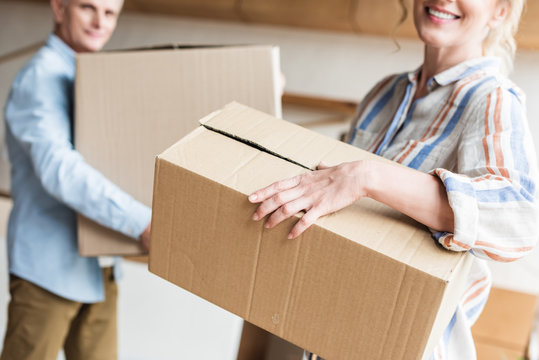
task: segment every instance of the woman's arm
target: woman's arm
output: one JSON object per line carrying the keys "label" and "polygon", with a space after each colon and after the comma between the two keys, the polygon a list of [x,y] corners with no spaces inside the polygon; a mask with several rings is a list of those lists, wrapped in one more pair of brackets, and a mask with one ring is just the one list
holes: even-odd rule
{"label": "woman's arm", "polygon": [[474,98],[473,104],[463,116],[466,121],[458,147],[457,169],[436,169],[432,172],[443,181],[454,215],[454,231],[449,233],[442,232],[435,234],[436,239],[446,248],[456,251],[470,250],[474,255],[486,259],[504,262],[514,261],[528,254],[535,246],[539,232],[539,209],[537,205],[537,163],[534,146],[528,129],[524,103],[518,89],[504,86],[498,86]]}
{"label": "woman's arm", "polygon": [[272,212],[266,223],[266,227],[271,228],[288,218],[303,210],[307,211],[290,232],[289,238],[296,238],[320,217],[339,210],[364,197],[369,197],[395,209],[434,229],[441,231],[453,232],[453,215],[443,184],[437,177],[404,167],[376,161],[359,161],[340,164],[329,168],[323,164],[315,171],[277,182],[252,194],[249,198],[251,202],[260,204],[253,216],[253,220],[259,220]]}
{"label": "woman's arm", "polygon": [[526,122],[524,107],[514,91],[495,87],[485,98],[478,98],[475,105],[462,117],[466,125],[463,131],[458,150],[457,168],[452,171],[440,168],[432,170],[432,175],[387,163],[368,161],[346,163],[330,168],[322,166],[320,170],[276,183],[251,195],[249,201],[260,204],[252,218],[258,220],[271,213],[265,226],[272,227],[302,210],[307,211],[290,232],[289,238],[297,237],[321,216],[341,209],[365,196],[375,199],[396,209],[437,231],[434,236],[445,248],[455,251],[470,251],[478,257],[505,262],[514,261],[530,252],[536,244],[539,233],[539,210],[536,199],[537,185],[537,165],[534,149]]}
{"label": "woman's arm", "polygon": [[446,189],[442,182],[438,177],[409,168],[380,162],[372,162],[373,173],[376,178],[371,181],[369,197],[385,204],[405,214],[430,228],[438,231],[453,232],[454,228],[454,215],[448,200]]}

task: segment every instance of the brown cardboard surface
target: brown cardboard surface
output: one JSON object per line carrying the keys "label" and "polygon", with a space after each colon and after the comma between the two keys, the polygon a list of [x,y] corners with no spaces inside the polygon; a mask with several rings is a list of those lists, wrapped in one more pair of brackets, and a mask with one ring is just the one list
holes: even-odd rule
{"label": "brown cardboard surface", "polygon": [[302,360],[303,356],[303,349],[300,348],[246,321],[244,321],[243,329],[241,339],[236,360]]}
{"label": "brown cardboard surface", "polygon": [[480,341],[476,341],[475,344],[477,356],[477,360],[524,360],[524,352],[517,351],[513,349],[504,347],[497,344],[488,343],[484,343]]}
{"label": "brown cardboard surface", "polygon": [[242,0],[240,3],[240,9],[242,17],[251,22],[262,22],[276,24],[285,24],[289,26],[303,26],[313,28],[318,28],[336,30],[352,30],[350,13],[355,7],[352,1],[348,0],[319,1],[317,0],[297,0],[293,1],[279,0],[268,1],[260,0]]}
{"label": "brown cardboard surface", "polygon": [[145,264],[147,265],[148,263],[148,257],[147,255],[144,255],[140,256],[127,256],[123,258],[129,261]]}
{"label": "brown cardboard surface", "polygon": [[241,338],[238,350],[238,354],[236,360],[252,360],[265,359],[268,346],[269,346],[271,334],[264,330],[244,320]]}
{"label": "brown cardboard surface", "polygon": [[205,127],[200,127],[159,155],[156,161],[151,247],[149,265],[150,271],[278,336],[328,359],[415,359],[428,358],[454,311],[472,260],[470,254],[449,252],[437,246],[423,226],[382,204],[364,199],[334,214],[322,218],[296,240],[287,240],[294,218],[271,230],[264,229],[263,223],[250,220],[255,207],[248,202],[246,195],[274,181],[310,171],[275,154],[312,168],[322,160],[330,164],[366,158],[388,161],[366,152],[239,104],[231,104],[201,120]]}
{"label": "brown cardboard surface", "polygon": [[6,237],[7,235],[7,227],[9,215],[10,212],[12,207],[12,201],[10,198],[6,197],[0,196],[0,237]]}
{"label": "brown cardboard surface", "polygon": [[[233,47],[189,47],[177,49],[142,50],[80,55],[77,57],[75,142],[77,150],[85,157],[86,161],[138,200],[151,207],[154,160],[156,155],[198,126],[198,121],[201,117],[233,100],[241,101],[253,107],[272,114],[280,115],[280,101],[277,80],[279,75],[278,48],[270,46],[237,46]],[[143,253],[138,243],[120,234],[102,227],[82,217],[78,218],[79,253],[85,256],[108,255],[135,255]]]}
{"label": "brown cardboard surface", "polygon": [[154,0],[150,1],[140,0],[130,0],[125,3],[126,10],[138,11],[146,13],[151,12],[164,14],[168,15],[175,14],[183,16],[201,16],[213,18],[226,19],[236,19],[238,15],[236,0]]}
{"label": "brown cardboard surface", "polygon": [[[507,349],[522,356],[525,354],[533,324],[534,316],[536,308],[537,297],[534,295],[497,288],[492,288],[487,302],[481,315],[472,328],[472,333],[476,344],[481,344],[481,348],[502,348]],[[482,355],[481,359],[491,359]]]}
{"label": "brown cardboard surface", "polygon": [[265,360],[302,360],[304,351],[300,348],[274,335],[270,334],[269,337],[269,343],[267,351]]}

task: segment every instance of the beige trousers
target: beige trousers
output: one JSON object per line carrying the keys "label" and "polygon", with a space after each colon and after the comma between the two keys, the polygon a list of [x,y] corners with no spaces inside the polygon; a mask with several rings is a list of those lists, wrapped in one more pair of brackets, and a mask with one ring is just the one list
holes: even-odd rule
{"label": "beige trousers", "polygon": [[27,281],[12,275],[10,277],[10,290],[11,298],[8,308],[8,322],[3,349],[0,360],[56,360],[60,350],[63,346],[67,360],[112,360],[117,359],[117,287],[112,274],[112,268],[103,269],[106,301],[100,303],[86,304],[68,300],[53,294]]}

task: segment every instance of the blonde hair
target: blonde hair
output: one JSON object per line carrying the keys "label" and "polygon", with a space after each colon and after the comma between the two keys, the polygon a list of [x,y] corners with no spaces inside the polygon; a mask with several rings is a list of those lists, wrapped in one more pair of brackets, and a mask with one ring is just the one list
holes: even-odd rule
{"label": "blonde hair", "polygon": [[[509,74],[513,69],[513,65],[516,49],[516,44],[515,37],[523,10],[525,6],[525,0],[497,0],[500,2],[504,1],[509,4],[508,11],[504,20],[499,26],[490,30],[483,42],[483,55],[490,56],[496,56],[502,59],[502,73]],[[394,34],[397,28],[407,19],[408,9],[405,0],[397,0],[402,11],[401,17],[393,32]]]}
{"label": "blonde hair", "polygon": [[502,58],[503,70],[508,75],[513,69],[513,65],[516,49],[516,45],[515,36],[525,4],[525,0],[497,0],[500,1],[505,1],[509,3],[508,11],[504,20],[499,26],[490,30],[487,36],[483,42],[483,55],[496,56]]}

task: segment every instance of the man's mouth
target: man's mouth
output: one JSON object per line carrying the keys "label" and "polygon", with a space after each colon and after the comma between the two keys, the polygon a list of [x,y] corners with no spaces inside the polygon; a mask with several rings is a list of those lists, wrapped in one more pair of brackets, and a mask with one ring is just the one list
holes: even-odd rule
{"label": "man's mouth", "polygon": [[104,34],[100,32],[90,31],[86,31],[86,34],[93,38],[101,38],[105,35]]}

